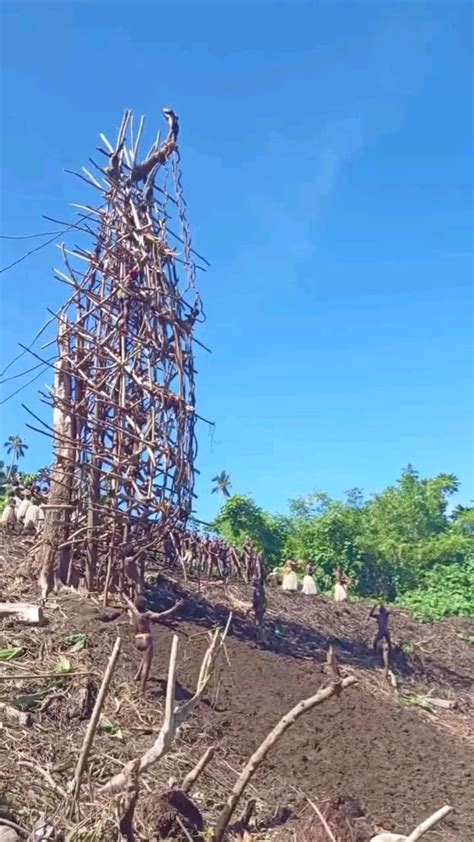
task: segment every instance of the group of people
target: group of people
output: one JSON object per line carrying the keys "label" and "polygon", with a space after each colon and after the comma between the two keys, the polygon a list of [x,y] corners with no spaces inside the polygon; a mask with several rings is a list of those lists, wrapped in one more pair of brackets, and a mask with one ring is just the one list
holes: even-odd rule
{"label": "group of people", "polygon": [[[372,647],[375,655],[381,643],[384,646],[390,659],[392,648],[391,637],[389,627],[389,610],[382,604],[377,604],[370,610],[369,619],[374,619],[377,624],[377,630],[374,637]],[[345,575],[341,567],[337,566],[334,572],[334,601],[339,602],[344,602],[348,600],[348,587],[356,581]],[[295,562],[289,559],[283,567],[282,589],[286,591],[297,591],[299,587],[299,580],[295,570]],[[314,568],[312,564],[308,563],[305,568],[305,572],[302,583],[302,593],[306,595],[317,595],[319,591],[314,575]]]}
{"label": "group of people", "polygon": [[28,533],[36,534],[41,530],[44,520],[44,508],[47,498],[45,492],[36,486],[30,486],[22,485],[19,480],[14,480],[6,489],[6,503],[0,518],[0,524],[5,531],[15,532],[21,530]]}
{"label": "group of people", "polygon": [[262,552],[256,549],[250,539],[246,541],[242,549],[230,545],[224,540],[189,530],[183,531],[169,530],[164,537],[162,544],[166,563],[170,566],[180,566],[187,574],[201,576],[210,579],[222,579],[225,583],[230,579],[239,578],[246,582],[250,583],[254,577],[264,566],[263,556]]}
{"label": "group of people", "polygon": [[[349,595],[348,590],[349,585],[353,584],[354,580],[346,576],[340,566],[337,566],[334,572],[334,600],[337,602],[347,601]],[[295,570],[295,562],[289,559],[283,567],[282,589],[286,591],[297,591],[299,587],[299,580]],[[305,568],[305,573],[302,582],[302,593],[306,595],[317,595],[319,591],[315,578],[315,572],[312,564],[308,563]]]}
{"label": "group of people", "polygon": [[[190,531],[169,530],[162,539],[162,549],[166,563],[171,566],[179,566],[189,574],[228,581],[232,578],[239,578],[252,585],[252,605],[258,637],[262,637],[266,603],[265,584],[275,584],[278,574],[273,573],[266,577],[263,553],[255,548],[251,540],[247,539],[241,550],[228,544],[224,540]],[[14,532],[20,529],[34,534],[40,532],[44,521],[44,506],[47,500],[47,490],[34,486],[24,486],[17,480],[8,487],[5,507],[0,518],[2,528]],[[377,630],[373,643],[374,654],[382,641],[386,645],[390,656],[391,642],[389,628],[389,612],[382,604],[373,608],[369,616],[377,621]],[[334,572],[334,600],[341,603],[348,600],[348,587],[355,582],[338,565]],[[284,591],[298,591],[300,581],[295,571],[296,563],[290,559],[284,564],[281,586]],[[307,596],[320,594],[313,564],[307,563],[302,582],[302,593]],[[148,660],[144,666],[143,683],[146,684],[149,668]]]}

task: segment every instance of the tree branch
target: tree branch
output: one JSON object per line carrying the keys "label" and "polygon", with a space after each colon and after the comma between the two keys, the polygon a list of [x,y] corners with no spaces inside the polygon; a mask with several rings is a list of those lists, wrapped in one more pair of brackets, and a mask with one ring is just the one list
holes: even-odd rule
{"label": "tree branch", "polygon": [[184,778],[180,787],[183,792],[188,793],[190,792],[195,782],[213,757],[215,752],[215,746],[211,745],[206,751],[195,766]]}
{"label": "tree branch", "polygon": [[452,811],[452,807],[446,805],[421,823],[411,832],[407,838],[407,842],[416,842],[432,827]]}
{"label": "tree branch", "polygon": [[332,672],[333,680],[330,686],[320,690],[313,696],[301,701],[287,713],[283,716],[250,758],[242,771],[227,800],[226,804],[217,821],[213,842],[222,842],[228,824],[245,789],[258,768],[270,750],[285,732],[305,713],[347,688],[357,683],[357,679],[351,676],[341,680],[338,674],[334,654],[331,652],[330,661]]}

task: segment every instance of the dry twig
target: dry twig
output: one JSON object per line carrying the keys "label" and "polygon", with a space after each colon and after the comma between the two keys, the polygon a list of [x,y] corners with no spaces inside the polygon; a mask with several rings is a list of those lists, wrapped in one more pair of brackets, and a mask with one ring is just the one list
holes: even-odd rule
{"label": "dry twig", "polygon": [[195,766],[184,778],[181,786],[181,790],[186,793],[189,793],[197,780],[213,757],[215,752],[215,746],[211,745],[206,751]]}

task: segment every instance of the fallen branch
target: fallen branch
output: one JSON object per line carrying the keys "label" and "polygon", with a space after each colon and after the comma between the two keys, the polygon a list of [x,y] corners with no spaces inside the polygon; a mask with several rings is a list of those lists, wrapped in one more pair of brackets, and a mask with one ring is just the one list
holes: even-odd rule
{"label": "fallen branch", "polygon": [[176,820],[184,834],[189,841],[189,842],[193,842],[193,839],[189,832],[186,828],[185,826],[178,815],[176,815]]}
{"label": "fallen branch", "polygon": [[411,832],[407,838],[407,842],[416,842],[430,829],[452,811],[453,807],[447,805],[437,811],[421,823]]}
{"label": "fallen branch", "polygon": [[305,713],[351,686],[357,683],[357,679],[353,676],[341,679],[334,654],[331,650],[328,656],[328,664],[331,675],[331,683],[329,687],[320,690],[314,695],[301,701],[282,717],[276,725],[249,759],[239,776],[218,819],[212,842],[222,842],[228,824],[246,787],[270,750],[287,730]]}
{"label": "fallen branch", "polygon": [[[0,681],[18,681],[56,677],[57,678],[59,674],[62,680],[80,676],[86,676],[95,675],[96,673],[91,670],[59,673],[57,671],[53,671],[42,673],[31,673],[9,674],[0,674]],[[6,662],[1,665],[5,666],[11,662]]]}
{"label": "fallen branch", "polygon": [[87,760],[92,745],[99,720],[100,713],[105,699],[112,675],[121,647],[121,638],[117,637],[103,677],[102,683],[89,721],[74,776],[73,804],[77,802],[79,794],[81,779]]}
{"label": "fallen branch", "polygon": [[371,838],[371,842],[416,842],[429,830],[454,809],[450,806],[444,806],[418,825],[408,836],[387,832],[383,832]]}
{"label": "fallen branch", "polygon": [[188,793],[190,792],[195,782],[213,757],[215,752],[215,746],[211,745],[207,750],[195,766],[184,778],[180,788],[183,792]]}
{"label": "fallen branch", "polygon": [[43,768],[36,763],[28,761],[20,760],[17,762],[19,766],[23,766],[31,769],[42,776],[45,780],[55,792],[63,798],[67,797],[65,790],[58,784],[54,780],[52,776],[48,770]]}
{"label": "fallen branch", "polygon": [[433,706],[448,710],[452,710],[456,709],[458,705],[457,701],[442,699],[433,697],[428,695],[421,697],[423,702],[427,702]]}
{"label": "fallen branch", "polygon": [[[178,636],[173,636],[168,673],[164,720],[157,738],[153,744],[139,760],[138,775],[145,771],[162,757],[169,752],[179,729],[199,702],[208,684],[213,673],[216,659],[219,652],[223,647],[232,616],[230,613],[224,632],[220,633],[218,629],[214,632],[209,646],[203,658],[194,695],[180,707],[175,705],[175,680],[178,646]],[[112,792],[122,789],[126,783],[129,770],[136,759],[126,765],[122,771],[113,777],[101,788],[101,792]]]}
{"label": "fallen branch", "polygon": [[28,835],[28,831],[23,827],[12,821],[0,815],[0,827],[3,826],[11,829],[16,831],[20,835],[24,836]]}

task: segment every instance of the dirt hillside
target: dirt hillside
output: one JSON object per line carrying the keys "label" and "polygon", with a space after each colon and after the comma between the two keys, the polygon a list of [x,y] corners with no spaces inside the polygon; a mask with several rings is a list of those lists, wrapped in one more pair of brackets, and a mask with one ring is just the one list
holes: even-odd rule
{"label": "dirt hillside", "polygon": [[[0,620],[0,648],[20,646],[23,652],[9,662],[0,662],[0,702],[18,705],[18,697],[33,697],[30,726],[26,727],[4,720],[0,745],[0,794],[7,803],[2,809],[20,825],[28,829],[41,812],[64,830],[76,827],[74,839],[116,839],[114,806],[86,790],[82,819],[66,817],[67,791],[87,725],[84,703],[100,679],[117,634],[123,639],[123,650],[104,709],[102,726],[95,740],[88,776],[93,784],[106,780],[129,760],[149,747],[161,723],[167,667],[173,631],[180,639],[177,699],[187,699],[193,690],[210,629],[227,617],[229,607],[234,607],[234,618],[226,646],[228,659],[220,664],[218,677],[191,719],[185,724],[171,754],[147,776],[137,812],[137,829],[141,839],[154,839],[156,795],[166,788],[171,774],[179,780],[213,742],[217,753],[196,787],[194,797],[207,823],[212,823],[246,759],[285,712],[328,681],[323,666],[328,645],[333,644],[343,670],[358,677],[358,684],[300,720],[276,747],[255,777],[247,794],[257,799],[253,832],[258,839],[304,840],[320,839],[305,829],[311,809],[306,798],[322,803],[338,798],[357,805],[365,817],[350,819],[352,838],[366,841],[375,828],[407,833],[423,818],[446,803],[455,811],[425,839],[467,842],[474,826],[473,790],[474,748],[473,696],[474,654],[474,624],[461,619],[430,625],[417,624],[404,613],[395,611],[392,619],[396,689],[384,679],[381,666],[370,650],[372,628],[366,604],[336,605],[328,600],[270,591],[265,644],[257,644],[251,622],[235,607],[250,596],[244,587],[231,586],[227,596],[220,585],[209,585],[198,592],[198,586],[159,576],[150,597],[157,609],[167,607],[181,594],[186,600],[181,613],[170,623],[155,628],[156,655],[146,701],[142,701],[132,679],[137,659],[126,614],[104,623],[97,600],[62,591],[46,608],[47,625],[37,630]],[[36,587],[24,574],[25,542],[0,539],[0,601],[37,599]],[[456,701],[456,708],[449,711],[419,700],[428,696]],[[93,827],[95,835],[83,835]]]}

